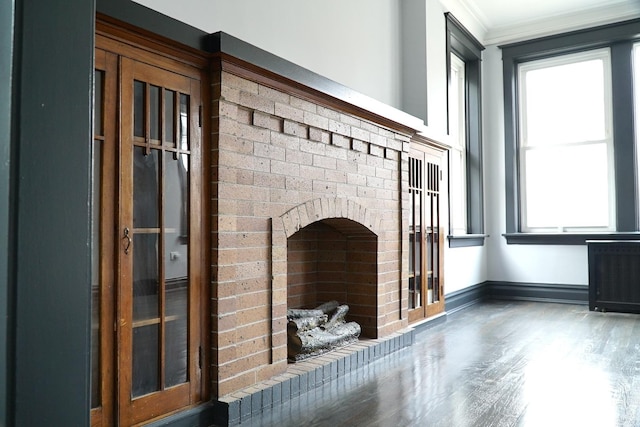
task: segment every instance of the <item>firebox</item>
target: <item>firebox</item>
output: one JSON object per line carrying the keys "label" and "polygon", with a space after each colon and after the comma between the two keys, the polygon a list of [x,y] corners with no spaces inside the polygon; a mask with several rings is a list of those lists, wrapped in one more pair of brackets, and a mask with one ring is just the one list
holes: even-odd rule
{"label": "firebox", "polygon": [[377,235],[362,225],[348,219],[340,218],[331,218],[313,223],[299,230],[287,239],[287,308],[313,308],[329,301],[334,301],[350,306],[346,320],[358,322],[362,329],[362,337],[376,338],[376,321],[377,313],[376,300],[377,278]]}

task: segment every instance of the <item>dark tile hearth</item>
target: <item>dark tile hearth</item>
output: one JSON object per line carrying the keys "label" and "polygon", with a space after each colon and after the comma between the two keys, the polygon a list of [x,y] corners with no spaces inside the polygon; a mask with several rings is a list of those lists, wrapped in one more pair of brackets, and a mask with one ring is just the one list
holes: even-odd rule
{"label": "dark tile hearth", "polygon": [[377,360],[389,355],[413,344],[416,331],[412,328],[391,335],[381,339],[362,339],[355,343],[322,355],[294,363],[290,363],[286,372],[260,384],[242,390],[219,399],[216,405],[216,418],[219,425],[233,425],[244,424],[253,420],[257,422],[262,414],[312,390],[333,382],[340,383],[351,373]]}

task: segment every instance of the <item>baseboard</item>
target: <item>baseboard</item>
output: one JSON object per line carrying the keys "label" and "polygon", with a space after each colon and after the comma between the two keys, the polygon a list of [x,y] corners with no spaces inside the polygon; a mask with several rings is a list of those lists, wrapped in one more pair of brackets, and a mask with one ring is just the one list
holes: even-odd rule
{"label": "baseboard", "polygon": [[486,281],[448,294],[445,297],[445,311],[449,314],[462,310],[470,306],[486,299],[487,295],[487,290]]}
{"label": "baseboard", "polygon": [[479,302],[487,300],[514,300],[577,304],[584,305],[588,304],[588,285],[551,284],[495,281],[487,281],[447,294],[445,298],[445,309],[448,315],[464,309]]}
{"label": "baseboard", "polygon": [[493,281],[488,281],[483,284],[486,288],[486,298],[500,300],[514,300],[547,302],[588,305],[588,285],[551,284]]}
{"label": "baseboard", "polygon": [[176,414],[161,419],[146,425],[148,427],[182,427],[205,426],[209,426],[214,424],[215,410],[213,402],[206,402],[196,407],[176,413]]}

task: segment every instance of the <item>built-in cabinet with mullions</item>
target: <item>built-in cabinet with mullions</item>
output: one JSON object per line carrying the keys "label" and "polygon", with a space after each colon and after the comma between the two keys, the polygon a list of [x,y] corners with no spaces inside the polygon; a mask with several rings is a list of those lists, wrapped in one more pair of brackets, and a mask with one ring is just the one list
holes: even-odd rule
{"label": "built-in cabinet with mullions", "polygon": [[444,312],[443,249],[444,236],[441,220],[441,209],[446,201],[443,181],[446,151],[437,147],[427,145],[414,141],[409,157],[408,173],[409,189],[409,256],[408,300],[409,322],[415,322]]}
{"label": "built-in cabinet with mullions", "polygon": [[149,52],[143,44],[127,43],[99,32],[96,38],[94,137],[92,150],[94,259],[92,337],[92,425],[135,425],[196,404],[205,397],[204,364],[206,296],[204,232],[202,202],[203,187],[201,101],[205,78],[198,64],[182,63],[172,56]]}

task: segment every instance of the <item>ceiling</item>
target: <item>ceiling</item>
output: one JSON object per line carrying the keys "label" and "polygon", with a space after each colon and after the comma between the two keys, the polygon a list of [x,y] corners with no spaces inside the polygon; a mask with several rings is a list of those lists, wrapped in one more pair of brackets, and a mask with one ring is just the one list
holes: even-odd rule
{"label": "ceiling", "polygon": [[[441,4],[443,9],[451,12],[485,45],[497,44],[510,42],[635,18],[640,18],[640,0],[428,0],[428,6]],[[240,9],[249,7],[247,2],[238,2],[234,0],[184,0],[180,3],[173,0],[134,0],[134,1],[187,22],[199,28],[207,30],[216,20],[206,13],[201,13],[194,17],[193,10],[225,10],[231,8]],[[300,0],[272,0],[275,6],[294,3]],[[439,13],[438,6],[434,6],[433,13]],[[318,5],[327,0],[315,0]],[[385,0],[390,3],[395,0]]]}
{"label": "ceiling", "polygon": [[483,38],[486,44],[490,44],[515,39],[554,33],[559,30],[563,31],[628,19],[640,17],[640,0],[458,0],[459,4],[472,16],[476,19],[485,33]]}

